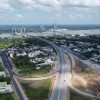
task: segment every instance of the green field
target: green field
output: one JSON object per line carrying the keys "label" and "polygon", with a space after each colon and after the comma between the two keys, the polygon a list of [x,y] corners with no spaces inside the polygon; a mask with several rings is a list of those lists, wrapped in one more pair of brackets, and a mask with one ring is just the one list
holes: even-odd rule
{"label": "green field", "polygon": [[6,94],[0,94],[0,100],[14,100],[13,96],[11,95],[13,94],[8,93]]}
{"label": "green field", "polygon": [[51,83],[51,79],[46,79],[48,80],[34,81],[29,81],[22,83],[22,86],[26,94],[29,99],[30,100],[48,100],[48,96],[50,91]]}

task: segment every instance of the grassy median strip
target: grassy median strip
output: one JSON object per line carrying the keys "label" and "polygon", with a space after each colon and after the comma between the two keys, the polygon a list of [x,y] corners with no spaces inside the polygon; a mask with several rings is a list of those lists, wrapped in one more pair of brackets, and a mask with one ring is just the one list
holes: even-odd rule
{"label": "grassy median strip", "polygon": [[29,99],[30,100],[48,100],[48,96],[50,91],[51,83],[52,80],[50,79],[46,79],[48,80],[34,81],[29,81],[23,82],[21,83],[24,90],[26,94]]}

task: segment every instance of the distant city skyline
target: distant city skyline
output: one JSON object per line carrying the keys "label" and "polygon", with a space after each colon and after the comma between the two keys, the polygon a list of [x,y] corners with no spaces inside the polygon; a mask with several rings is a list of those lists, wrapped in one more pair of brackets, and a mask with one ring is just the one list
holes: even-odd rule
{"label": "distant city skyline", "polygon": [[43,24],[77,24],[100,24],[100,0],[66,0],[0,0],[0,25],[13,24],[30,24],[34,25]]}

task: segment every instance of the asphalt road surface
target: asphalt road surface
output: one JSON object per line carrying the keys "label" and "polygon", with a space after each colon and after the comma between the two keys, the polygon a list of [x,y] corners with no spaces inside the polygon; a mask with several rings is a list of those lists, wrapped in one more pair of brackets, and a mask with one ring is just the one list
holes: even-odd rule
{"label": "asphalt road surface", "polygon": [[11,63],[8,58],[8,57],[5,53],[1,52],[0,51],[0,55],[3,62],[4,66],[8,72],[9,75],[11,79],[13,85],[16,91],[17,95],[19,99],[20,100],[25,100],[25,99],[19,88],[16,80],[13,74],[12,69],[13,67]]}
{"label": "asphalt road surface", "polygon": [[44,39],[37,37],[32,37],[38,39],[44,42],[45,42],[55,49],[57,54],[57,58],[56,71],[57,69],[56,79],[54,83],[54,85],[51,96],[50,100],[67,100],[68,96],[68,88],[67,83],[69,82],[70,76],[70,68],[71,68],[69,63],[70,63],[68,58],[61,48],[56,45],[53,43],[45,39]]}

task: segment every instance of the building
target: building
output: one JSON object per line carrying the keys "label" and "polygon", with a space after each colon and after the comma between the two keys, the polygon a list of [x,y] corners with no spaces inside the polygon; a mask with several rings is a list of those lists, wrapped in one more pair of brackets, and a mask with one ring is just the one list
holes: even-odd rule
{"label": "building", "polygon": [[9,53],[9,55],[12,59],[14,55],[14,53]]}
{"label": "building", "polygon": [[53,49],[52,48],[47,46],[48,47],[42,47],[42,50],[46,52],[53,52]]}
{"label": "building", "polygon": [[46,63],[37,64],[36,67],[36,69],[39,69],[45,66],[45,67],[52,66],[54,62],[55,61],[50,60],[52,59],[48,59],[44,62]]}
{"label": "building", "polygon": [[11,85],[7,85],[7,82],[0,82],[0,93],[9,93],[13,92],[13,89]]}
{"label": "building", "polygon": [[26,56],[27,55],[26,52],[21,52],[23,53],[17,53],[16,56]]}
{"label": "building", "polygon": [[43,52],[39,50],[35,51],[28,53],[28,57],[31,58],[35,57],[41,54],[43,54]]}
{"label": "building", "polygon": [[53,64],[55,62],[51,60],[52,59],[47,59],[45,63]]}

